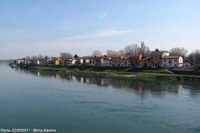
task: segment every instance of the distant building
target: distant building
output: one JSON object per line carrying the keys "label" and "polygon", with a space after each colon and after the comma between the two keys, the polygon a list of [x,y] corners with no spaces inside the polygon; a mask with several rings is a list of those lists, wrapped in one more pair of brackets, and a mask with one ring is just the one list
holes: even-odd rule
{"label": "distant building", "polygon": [[38,59],[37,61],[37,65],[46,65],[46,59]]}
{"label": "distant building", "polygon": [[30,65],[32,63],[30,58],[25,58],[25,64]]}
{"label": "distant building", "polygon": [[115,67],[120,67],[121,65],[121,57],[123,56],[120,55],[118,56],[112,56],[112,66]]}
{"label": "distant building", "polygon": [[112,60],[111,56],[105,56],[103,59],[103,66],[107,67],[111,67],[112,65]]}
{"label": "distant building", "polygon": [[96,59],[98,58],[94,57],[90,57],[90,66],[97,66],[97,60]]}
{"label": "distant building", "polygon": [[142,58],[142,54],[138,55],[132,56],[130,58],[130,66],[135,67],[136,66],[140,66],[140,61]]}
{"label": "distant building", "polygon": [[121,56],[121,67],[130,67],[130,61],[131,55],[123,55],[125,56]]}
{"label": "distant building", "polygon": [[97,66],[101,67],[99,66],[103,66],[104,57],[106,56],[99,56],[96,58]]}
{"label": "distant building", "polygon": [[78,57],[76,61],[76,65],[79,66],[83,66],[84,64],[84,59],[80,57]]}
{"label": "distant building", "polygon": [[54,63],[53,59],[47,59],[46,62],[47,65],[54,65]]}
{"label": "distant building", "polygon": [[24,64],[25,63],[25,59],[17,59],[17,64]]}
{"label": "distant building", "polygon": [[83,58],[83,66],[90,66],[90,57],[86,57],[88,56],[84,57]]}
{"label": "distant building", "polygon": [[61,59],[60,64],[61,65],[67,66],[71,66],[72,64],[72,58],[64,58],[66,59]]}
{"label": "distant building", "polygon": [[146,59],[141,59],[140,62],[140,66],[145,67],[151,67],[151,59],[149,58],[144,58]]}
{"label": "distant building", "polygon": [[165,51],[159,51],[157,50],[151,53],[151,66],[154,67],[162,67],[162,58],[166,56],[169,56],[169,52]]}
{"label": "distant building", "polygon": [[31,62],[32,65],[37,65],[37,59],[32,59]]}
{"label": "distant building", "polygon": [[183,57],[179,56],[166,56],[162,58],[162,67],[176,68],[183,67]]}

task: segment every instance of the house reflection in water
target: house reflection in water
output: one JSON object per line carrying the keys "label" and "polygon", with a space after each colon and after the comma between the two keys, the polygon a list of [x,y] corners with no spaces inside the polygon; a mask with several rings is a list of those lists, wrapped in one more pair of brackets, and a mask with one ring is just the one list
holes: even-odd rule
{"label": "house reflection in water", "polygon": [[101,79],[101,86],[104,86],[104,79]]}
{"label": "house reflection in water", "polygon": [[40,72],[37,72],[37,76],[40,77]]}
{"label": "house reflection in water", "polygon": [[72,75],[71,78],[72,81],[77,81],[77,80],[76,76]]}
{"label": "house reflection in water", "polygon": [[82,83],[84,83],[84,78],[82,76],[80,79],[81,84]]}
{"label": "house reflection in water", "polygon": [[182,94],[183,89],[182,91],[183,88],[183,85],[179,84],[178,89],[178,94]]}
{"label": "house reflection in water", "polygon": [[56,76],[55,76],[58,80],[60,78],[60,74],[56,73]]}
{"label": "house reflection in water", "polygon": [[142,88],[140,86],[139,88],[139,92],[142,92]]}
{"label": "house reflection in water", "polygon": [[[32,74],[38,77],[45,77],[50,78],[61,79],[70,81],[74,82],[77,81],[82,83],[91,84],[95,84],[98,86],[103,86],[115,88],[119,88],[129,92],[134,92],[140,96],[140,97],[144,97],[145,95],[149,95],[149,92],[155,92],[150,94],[164,97],[168,97],[168,93],[176,93],[179,95],[183,93],[183,85],[179,83],[175,82],[157,81],[150,81],[134,79],[125,79],[127,80],[116,78],[103,77],[88,75],[74,75],[65,73],[51,72],[40,71],[23,69],[16,69],[18,73]],[[162,92],[160,93],[154,93],[156,92]]]}
{"label": "house reflection in water", "polygon": [[86,78],[86,83],[89,84],[90,84],[90,79],[88,78]]}

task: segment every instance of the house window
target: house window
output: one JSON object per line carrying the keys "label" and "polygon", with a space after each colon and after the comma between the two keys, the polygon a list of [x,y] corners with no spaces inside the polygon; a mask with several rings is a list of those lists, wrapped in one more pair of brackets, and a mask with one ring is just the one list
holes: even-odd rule
{"label": "house window", "polygon": [[166,59],[164,59],[164,62],[166,62]]}
{"label": "house window", "polygon": [[177,59],[174,59],[174,62],[177,62]]}
{"label": "house window", "polygon": [[177,67],[177,64],[173,65],[176,67]]}

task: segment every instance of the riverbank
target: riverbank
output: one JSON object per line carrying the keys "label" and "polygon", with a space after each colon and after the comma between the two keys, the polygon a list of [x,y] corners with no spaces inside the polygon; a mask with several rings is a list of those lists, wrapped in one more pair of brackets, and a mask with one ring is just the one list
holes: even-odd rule
{"label": "riverbank", "polygon": [[196,81],[200,81],[200,76],[196,75],[191,75],[175,74],[170,71],[166,69],[162,69],[144,68],[123,68],[113,67],[115,68],[107,67],[87,67],[69,66],[46,66],[28,65],[18,65],[18,67],[29,69],[36,69],[46,71],[56,71],[68,73],[81,74],[87,74],[106,76],[116,77],[125,78],[136,78],[147,79],[166,80],[185,80]]}

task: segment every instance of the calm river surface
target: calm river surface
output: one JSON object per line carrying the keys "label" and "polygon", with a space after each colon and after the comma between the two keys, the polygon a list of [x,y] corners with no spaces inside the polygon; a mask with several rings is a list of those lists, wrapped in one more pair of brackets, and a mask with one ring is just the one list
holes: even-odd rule
{"label": "calm river surface", "polygon": [[5,65],[0,65],[0,128],[3,129],[21,128],[32,129],[55,129],[60,133],[142,133],[177,132],[200,133],[200,84],[197,82],[177,82],[157,81],[135,80],[133,79],[127,80],[115,78],[107,78],[91,76],[71,75],[59,72],[47,72],[32,70],[13,69]]}

